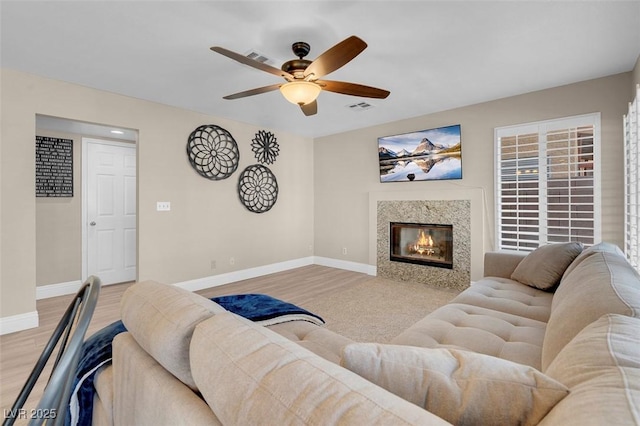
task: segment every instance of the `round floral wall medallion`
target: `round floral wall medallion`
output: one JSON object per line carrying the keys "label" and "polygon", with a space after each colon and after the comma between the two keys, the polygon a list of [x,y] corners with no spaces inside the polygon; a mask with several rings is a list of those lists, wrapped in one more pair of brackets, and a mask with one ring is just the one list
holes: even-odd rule
{"label": "round floral wall medallion", "polygon": [[241,202],[248,210],[257,213],[262,213],[271,209],[277,200],[278,192],[278,186],[276,178],[268,167],[257,164],[249,166],[241,173],[238,183],[238,191]]}
{"label": "round floral wall medallion", "polygon": [[239,161],[239,151],[237,143],[228,131],[216,125],[203,125],[196,128],[189,136],[187,146],[187,153],[192,166],[201,176],[214,180],[221,180],[227,178],[236,171]]}
{"label": "round floral wall medallion", "polygon": [[273,133],[262,130],[260,130],[252,140],[251,147],[258,162],[265,164],[273,164],[279,154],[279,146],[276,138]]}

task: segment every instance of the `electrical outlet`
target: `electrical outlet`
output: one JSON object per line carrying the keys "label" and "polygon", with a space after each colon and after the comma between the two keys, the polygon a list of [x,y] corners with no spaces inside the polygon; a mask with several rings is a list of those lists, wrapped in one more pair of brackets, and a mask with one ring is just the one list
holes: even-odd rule
{"label": "electrical outlet", "polygon": [[343,255],[347,255],[347,248],[345,247],[342,248],[342,253]]}
{"label": "electrical outlet", "polygon": [[235,259],[234,257],[230,257],[229,261],[230,265],[234,265],[235,263]]}
{"label": "electrical outlet", "polygon": [[169,202],[162,202],[158,201],[157,204],[156,210],[159,211],[170,211],[171,209],[171,203]]}
{"label": "electrical outlet", "polygon": [[211,260],[210,265],[211,270],[215,270],[217,266],[217,264],[216,260]]}

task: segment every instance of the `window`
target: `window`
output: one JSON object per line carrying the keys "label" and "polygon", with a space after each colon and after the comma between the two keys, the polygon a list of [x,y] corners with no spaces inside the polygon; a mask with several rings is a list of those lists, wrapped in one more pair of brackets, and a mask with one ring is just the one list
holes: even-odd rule
{"label": "window", "polygon": [[636,269],[640,269],[640,244],[639,240],[640,224],[640,152],[638,146],[640,135],[640,113],[639,109],[640,95],[640,85],[636,89],[637,93],[633,102],[629,104],[629,109],[628,114],[624,116],[625,151],[625,252],[630,262]]}
{"label": "window", "polygon": [[496,174],[496,197],[497,249],[532,251],[540,245],[556,242],[579,241],[588,246],[600,240],[599,153],[599,142],[600,114],[587,115],[499,128],[495,129]]}

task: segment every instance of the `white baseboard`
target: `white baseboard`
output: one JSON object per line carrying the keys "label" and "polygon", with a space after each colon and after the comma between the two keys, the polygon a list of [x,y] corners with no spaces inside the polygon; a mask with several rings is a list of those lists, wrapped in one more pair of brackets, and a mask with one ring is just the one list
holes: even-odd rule
{"label": "white baseboard", "polygon": [[38,327],[39,323],[39,317],[37,311],[33,311],[31,312],[0,318],[0,335],[2,335],[24,330],[32,328]]}
{"label": "white baseboard", "polygon": [[[36,300],[44,299],[66,295],[72,294],[76,294],[84,283],[83,281],[79,280],[77,281],[72,281],[64,283],[52,284],[50,285],[36,286]],[[106,284],[102,283],[102,287],[119,284],[121,283],[114,283]]]}
{"label": "white baseboard", "polygon": [[174,285],[192,291],[196,291],[257,277],[310,265],[313,264],[313,257],[308,257],[257,267],[216,275],[178,283]]}
{"label": "white baseboard", "polygon": [[48,298],[77,293],[80,288],[82,284],[81,280],[67,282],[55,284],[40,286],[36,286],[36,300],[39,300]]}
{"label": "white baseboard", "polygon": [[[270,274],[310,265],[314,264],[363,273],[374,276],[376,276],[376,267],[371,265],[317,256],[312,256],[268,265],[211,276],[178,283],[176,285],[191,291],[195,291]],[[77,293],[82,284],[81,280],[67,282],[36,287],[36,300],[44,299]]]}
{"label": "white baseboard", "polygon": [[354,262],[341,260],[337,259],[315,256],[313,263],[318,265],[330,267],[347,270],[355,272],[364,273],[373,276],[377,276],[377,270],[376,266]]}
{"label": "white baseboard", "polygon": [[310,265],[314,264],[368,274],[376,277],[376,266],[353,262],[316,256],[313,256],[242,270],[176,283],[176,286],[192,291],[196,291],[218,286],[275,273]]}

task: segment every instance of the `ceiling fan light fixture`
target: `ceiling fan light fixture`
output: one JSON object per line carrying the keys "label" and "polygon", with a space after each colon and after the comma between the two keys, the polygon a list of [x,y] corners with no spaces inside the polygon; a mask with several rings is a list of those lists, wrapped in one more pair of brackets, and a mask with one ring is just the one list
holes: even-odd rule
{"label": "ceiling fan light fixture", "polygon": [[292,81],[282,85],[280,88],[282,95],[290,102],[297,105],[305,105],[314,102],[317,98],[322,90],[320,86],[314,83],[306,81]]}

